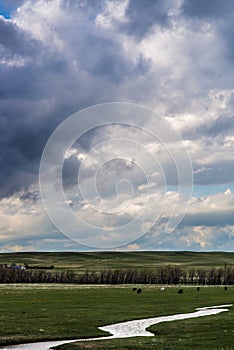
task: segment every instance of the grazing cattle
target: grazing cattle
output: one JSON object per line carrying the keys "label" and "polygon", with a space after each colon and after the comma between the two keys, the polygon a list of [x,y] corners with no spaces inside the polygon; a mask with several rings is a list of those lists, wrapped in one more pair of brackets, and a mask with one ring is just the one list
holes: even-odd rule
{"label": "grazing cattle", "polygon": [[134,287],[133,289],[132,287],[132,291],[136,291],[138,289]]}
{"label": "grazing cattle", "polygon": [[197,287],[197,291],[201,290],[200,289],[200,287]]}
{"label": "grazing cattle", "polygon": [[178,292],[178,294],[183,294],[183,289],[179,289]]}
{"label": "grazing cattle", "polygon": [[165,289],[166,288],[162,287],[161,286],[160,291],[164,291]]}
{"label": "grazing cattle", "polygon": [[225,285],[224,290],[227,291],[227,286],[226,287]]}
{"label": "grazing cattle", "polygon": [[140,288],[137,289],[137,294],[140,294],[142,291],[142,289]]}

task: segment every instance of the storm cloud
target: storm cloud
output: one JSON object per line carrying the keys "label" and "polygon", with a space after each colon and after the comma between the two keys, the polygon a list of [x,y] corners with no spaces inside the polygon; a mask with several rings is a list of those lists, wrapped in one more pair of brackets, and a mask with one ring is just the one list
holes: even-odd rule
{"label": "storm cloud", "polygon": [[[47,239],[55,250],[57,237],[59,247],[65,243],[57,230],[51,228],[38,195],[38,176],[41,157],[48,138],[58,125],[72,114],[84,108],[97,104],[114,101],[132,102],[148,106],[162,115],[181,135],[192,159],[195,186],[203,186],[206,196],[206,186],[224,185],[233,191],[234,111],[234,88],[233,84],[234,50],[233,20],[234,16],[234,3],[227,0],[175,0],[158,1],[124,0],[108,1],[52,0],[46,1],[40,0],[24,1],[17,0],[9,2],[3,0],[0,10],[0,78],[0,214],[4,223],[1,229],[3,246],[20,246],[20,236],[26,247],[26,237],[31,248],[38,237],[35,246],[43,250],[43,240]],[[216,250],[222,230],[232,246],[233,208],[231,203],[226,204],[223,193],[215,215],[208,207],[201,212],[199,200],[192,202],[193,213],[189,210],[180,228],[174,236],[165,234],[165,228],[160,226],[161,233],[151,232],[147,242],[143,239],[139,244],[141,248],[180,248],[172,242],[180,242],[181,248],[202,249],[206,238],[201,239],[202,243],[195,242],[196,227],[212,228],[212,238],[208,247]],[[114,137],[119,133],[126,136],[134,131],[113,128],[94,129],[82,137],[74,148],[84,155],[97,143]],[[101,192],[108,196],[108,186],[112,185],[117,173],[132,175],[137,189],[142,185],[140,176],[134,168],[126,170],[126,163],[121,160],[105,165],[103,179],[98,185]],[[75,153],[65,161],[63,181],[71,200],[76,206],[76,200],[73,194],[77,185],[77,173],[81,161]],[[164,167],[168,186],[175,186],[175,169],[165,160]],[[125,215],[131,217],[140,203],[140,189],[136,196],[135,204]],[[146,145],[151,143],[140,134],[136,138]],[[30,230],[36,226],[34,237],[30,241]],[[22,218],[28,221],[28,225],[20,226]],[[13,236],[6,237],[6,232],[16,232]],[[210,197],[211,204],[217,199]],[[91,172],[87,169],[87,178]],[[125,219],[119,217],[120,223]]]}

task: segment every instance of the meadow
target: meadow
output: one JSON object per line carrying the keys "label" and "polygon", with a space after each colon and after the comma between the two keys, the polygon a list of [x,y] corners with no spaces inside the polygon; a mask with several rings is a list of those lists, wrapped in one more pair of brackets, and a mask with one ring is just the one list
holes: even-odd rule
{"label": "meadow", "polygon": [[[178,287],[166,287],[164,291],[160,291],[160,286],[149,285],[135,286],[142,288],[142,294],[137,294],[132,291],[132,285],[114,286],[46,285],[0,285],[1,304],[0,325],[0,345],[28,342],[42,340],[73,339],[102,336],[106,334],[96,327],[123,321],[189,312],[193,312],[195,308],[200,307],[234,303],[234,287],[230,286],[226,292],[223,286],[217,287],[201,287],[199,292],[196,287],[183,287],[184,293],[178,295]],[[156,337],[140,337],[125,339],[106,340],[93,342],[70,344],[60,346],[59,350],[74,350],[90,348],[97,349],[186,349],[232,349],[234,334],[234,309],[232,306],[229,312],[197,319],[171,322],[152,326],[150,329]]]}
{"label": "meadow", "polygon": [[[96,337],[106,335],[97,327],[123,321],[182,313],[193,312],[195,308],[209,306],[234,303],[234,286],[228,286],[228,290],[224,291],[224,286],[200,286],[200,291],[197,291],[197,286],[183,286],[184,294],[178,294],[178,290],[181,286],[166,286],[164,292],[160,291],[160,285],[125,285],[92,285],[62,284],[0,284],[0,346],[36,341],[87,338]],[[0,254],[0,264],[25,264],[41,266],[55,266],[54,272],[70,271],[80,274],[89,271],[98,273],[106,269],[131,269],[143,270],[169,266],[177,266],[187,271],[194,268],[225,268],[233,267],[234,253],[215,252],[205,253],[183,252],[94,252],[84,253],[66,252],[56,253],[29,252],[21,253]],[[59,350],[98,349],[140,349],[179,350],[188,349],[221,350],[229,350],[233,348],[234,338],[234,307],[231,307],[229,312],[197,319],[162,323],[151,327],[150,331],[154,333],[155,337],[141,337],[69,344],[60,346]],[[142,294],[137,294],[132,291],[133,286],[142,288]]]}

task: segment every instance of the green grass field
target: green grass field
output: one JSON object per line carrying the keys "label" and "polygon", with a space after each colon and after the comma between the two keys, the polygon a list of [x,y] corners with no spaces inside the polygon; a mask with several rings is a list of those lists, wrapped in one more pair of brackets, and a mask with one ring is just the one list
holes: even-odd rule
{"label": "green grass field", "polygon": [[[160,292],[160,286],[142,286],[142,294],[138,295],[132,292],[132,286],[91,286],[63,285],[0,285],[0,305],[1,309],[0,318],[0,345],[41,340],[58,339],[70,339],[101,336],[105,334],[96,327],[121,321],[189,312],[193,312],[198,307],[234,303],[234,287],[229,286],[226,293],[223,287],[202,287],[198,293],[195,287],[184,287],[184,294],[177,294],[178,287],[167,287],[164,292]],[[229,312],[217,315],[191,320],[177,321],[169,323],[164,323],[151,327],[151,331],[155,333],[156,337],[108,340],[60,346],[60,349],[74,350],[90,348],[97,349],[211,349],[232,349],[234,337],[234,307],[231,307]]]}
{"label": "green grass field", "polygon": [[159,267],[167,265],[177,265],[187,269],[191,267],[215,267],[234,266],[234,253],[220,252],[92,252],[88,253],[68,252],[44,252],[23,252],[19,253],[0,254],[0,263],[9,263],[39,265],[44,265],[49,266],[54,265],[57,270],[68,270],[76,272],[82,272],[88,269],[89,270],[100,271],[104,269],[129,268],[141,269]]}
{"label": "green grass field", "polygon": [[[226,293],[223,287],[202,287],[198,293],[195,287],[184,287],[184,295],[177,294],[178,287],[169,287],[162,293],[159,286],[142,286],[143,293],[139,295],[133,294],[132,286],[92,286],[62,285],[0,285],[0,345],[45,340],[70,339],[101,336],[104,334],[96,327],[127,320],[188,312],[192,312],[198,307],[234,303],[234,287],[229,286]],[[233,266],[234,253],[215,252],[209,253],[179,252],[102,252],[80,253],[71,252],[53,253],[28,252],[20,253],[0,254],[0,263],[55,266],[55,271],[71,270],[77,273],[88,270],[97,272],[107,269],[126,268],[143,269],[161,267],[167,265],[176,265],[185,269],[203,267],[216,267]],[[63,350],[94,348],[101,349],[181,349],[197,349],[230,350],[234,341],[234,307],[229,312],[218,315],[192,320],[170,322],[151,327],[151,331],[155,333],[156,337],[109,340],[66,345],[59,347]]]}

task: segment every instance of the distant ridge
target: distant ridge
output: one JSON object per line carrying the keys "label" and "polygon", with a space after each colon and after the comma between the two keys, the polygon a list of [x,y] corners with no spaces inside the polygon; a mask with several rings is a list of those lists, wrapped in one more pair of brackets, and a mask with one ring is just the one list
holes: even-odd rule
{"label": "distant ridge", "polygon": [[0,264],[38,265],[55,266],[55,270],[68,270],[76,272],[88,271],[100,271],[104,269],[132,268],[141,269],[154,268],[167,265],[184,267],[182,268],[187,269],[194,267],[217,267],[234,266],[234,252],[202,252],[180,251],[142,251],[120,252],[105,251],[101,252],[28,252],[6,253],[0,253]]}

